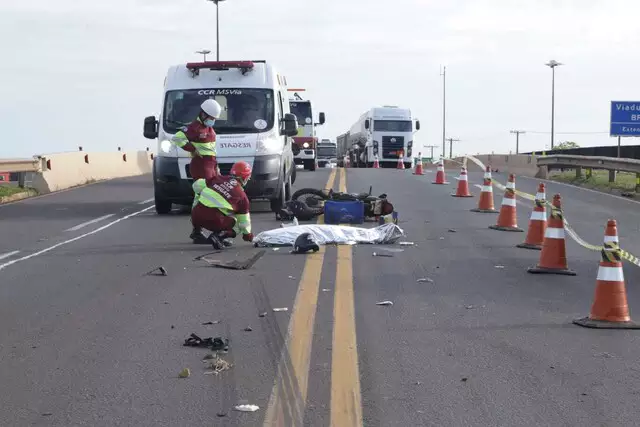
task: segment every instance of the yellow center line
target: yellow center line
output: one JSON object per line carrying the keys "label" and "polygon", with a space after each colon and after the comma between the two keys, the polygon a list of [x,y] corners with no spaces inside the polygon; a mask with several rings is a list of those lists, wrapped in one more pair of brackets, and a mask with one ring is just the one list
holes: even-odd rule
{"label": "yellow center line", "polygon": [[[334,303],[334,317],[332,351],[331,400],[330,427],[359,427],[363,425],[360,382],[356,333],[353,282],[352,247],[348,245],[339,245],[338,251]],[[341,167],[339,191],[346,192],[346,174],[345,169]]]}
{"label": "yellow center line", "polygon": [[[318,296],[325,251],[325,247],[321,246],[318,252],[307,255],[303,272],[298,288],[287,333],[286,339],[264,421],[264,426],[292,427],[301,426],[303,422],[306,403],[311,351],[313,339]],[[336,176],[336,168],[332,170],[325,188],[333,188]],[[325,222],[322,214],[318,219],[319,225]]]}

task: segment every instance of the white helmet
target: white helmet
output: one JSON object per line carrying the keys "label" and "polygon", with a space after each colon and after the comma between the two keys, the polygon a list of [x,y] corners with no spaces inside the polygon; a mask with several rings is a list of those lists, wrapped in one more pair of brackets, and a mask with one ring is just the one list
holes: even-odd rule
{"label": "white helmet", "polygon": [[208,115],[214,118],[219,118],[222,109],[219,103],[213,99],[206,99],[201,105],[201,109]]}

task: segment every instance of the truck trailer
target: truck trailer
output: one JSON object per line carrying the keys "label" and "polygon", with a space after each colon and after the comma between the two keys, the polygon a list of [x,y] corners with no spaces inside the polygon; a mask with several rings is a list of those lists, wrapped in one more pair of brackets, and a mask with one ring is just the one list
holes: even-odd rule
{"label": "truck trailer", "polygon": [[345,154],[349,157],[352,167],[372,167],[377,155],[380,167],[395,167],[400,157],[407,168],[411,168],[412,164],[413,146],[413,134],[420,129],[420,121],[413,118],[410,109],[393,106],[384,106],[382,107],[375,107],[363,113],[346,135],[348,140],[343,143]]}

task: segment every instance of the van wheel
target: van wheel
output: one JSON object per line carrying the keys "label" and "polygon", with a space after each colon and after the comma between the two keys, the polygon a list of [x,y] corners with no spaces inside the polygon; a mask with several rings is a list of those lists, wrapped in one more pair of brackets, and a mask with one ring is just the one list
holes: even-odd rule
{"label": "van wheel", "polygon": [[170,213],[172,209],[172,202],[168,200],[155,197],[155,209],[158,215],[165,215]]}
{"label": "van wheel", "polygon": [[291,184],[294,184],[296,180],[297,176],[297,169],[294,164],[293,169],[291,175]]}
{"label": "van wheel", "polygon": [[290,177],[287,182],[286,186],[285,187],[285,201],[289,201],[291,200],[292,192],[292,181],[291,177]]}
{"label": "van wheel", "polygon": [[285,201],[287,196],[286,193],[286,189],[287,183],[283,182],[281,186],[281,189],[279,194],[278,197],[270,200],[270,207],[272,211],[272,212],[276,213],[280,211],[284,206]]}

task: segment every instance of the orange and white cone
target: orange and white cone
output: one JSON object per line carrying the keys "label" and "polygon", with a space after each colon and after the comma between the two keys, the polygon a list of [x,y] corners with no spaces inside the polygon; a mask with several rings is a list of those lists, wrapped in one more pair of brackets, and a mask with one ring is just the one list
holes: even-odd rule
{"label": "orange and white cone", "polygon": [[631,321],[627,299],[626,290],[618,238],[616,220],[608,220],[604,238],[604,243],[597,275],[595,294],[590,313],[588,317],[574,320],[574,324],[590,328],[617,329],[640,329],[640,325]]}
{"label": "orange and white cone", "polygon": [[516,197],[515,178],[515,174],[510,174],[505,190],[498,219],[496,225],[489,226],[489,228],[502,231],[523,232],[524,230],[518,227],[517,222]]}
{"label": "orange and white cone", "polygon": [[380,168],[379,162],[378,155],[375,155],[374,157],[373,168]]}
{"label": "orange and white cone", "polygon": [[422,158],[421,153],[418,153],[418,158],[416,162],[415,169],[413,173],[415,175],[424,175],[423,169]]}
{"label": "orange and white cone", "polygon": [[445,185],[450,183],[446,181],[446,178],[444,170],[444,161],[440,161],[437,165],[437,167],[436,180],[431,184],[436,184]]}
{"label": "orange and white cone", "polygon": [[452,196],[457,197],[473,197],[469,190],[467,173],[465,167],[462,167],[461,170],[460,175],[458,178],[458,184],[457,189],[455,194],[452,194]]}
{"label": "orange and white cone", "polygon": [[544,183],[540,183],[539,186],[538,191],[535,197],[534,208],[531,214],[526,238],[524,243],[516,245],[517,247],[522,248],[538,250],[541,250],[544,240],[544,236],[547,226],[546,209],[545,205],[546,201],[545,187]]}
{"label": "orange and white cone", "polygon": [[498,213],[494,206],[492,186],[492,179],[491,170],[488,165],[484,174],[484,178],[479,199],[478,207],[470,210],[473,212],[488,213]]}
{"label": "orange and white cone", "polygon": [[553,200],[551,212],[547,227],[545,231],[545,236],[538,264],[534,267],[527,268],[527,272],[535,274],[558,274],[575,276],[576,272],[568,269],[566,254],[566,246],[564,224],[561,203],[561,198],[559,194],[556,194]]}
{"label": "orange and white cone", "polygon": [[404,170],[405,168],[403,160],[404,156],[404,155],[403,151],[400,151],[398,156],[397,169],[401,169]]}

